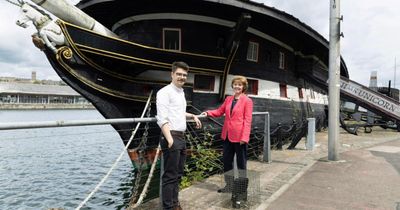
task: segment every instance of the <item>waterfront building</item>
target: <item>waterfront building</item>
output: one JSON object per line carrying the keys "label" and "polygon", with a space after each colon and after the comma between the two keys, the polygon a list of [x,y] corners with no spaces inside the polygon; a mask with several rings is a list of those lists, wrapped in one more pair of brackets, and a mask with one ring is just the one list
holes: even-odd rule
{"label": "waterfront building", "polygon": [[25,108],[29,109],[50,108],[93,108],[93,106],[84,98],[70,87],[65,85],[49,85],[29,83],[7,82],[0,82],[0,109],[21,109]]}
{"label": "waterfront building", "polygon": [[10,77],[8,77],[0,76],[0,82],[5,82],[24,83],[30,83],[48,85],[66,85],[66,83],[61,80],[38,80],[36,77],[36,73],[37,72],[33,71],[31,73],[31,78]]}

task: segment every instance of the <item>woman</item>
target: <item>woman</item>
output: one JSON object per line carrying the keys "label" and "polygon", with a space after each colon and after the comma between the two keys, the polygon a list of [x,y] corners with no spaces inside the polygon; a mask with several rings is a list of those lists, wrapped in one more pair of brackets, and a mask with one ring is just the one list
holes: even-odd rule
{"label": "woman", "polygon": [[[246,177],[247,147],[249,140],[251,127],[253,107],[253,102],[249,97],[245,95],[248,85],[247,79],[243,76],[235,76],[232,80],[231,85],[234,95],[227,97],[222,105],[217,109],[204,112],[201,114],[211,117],[219,117],[225,114],[225,119],[221,134],[221,138],[224,140],[223,145],[223,163],[225,176],[224,176],[226,184],[224,188],[218,190],[218,193],[235,191],[233,188],[233,183],[239,181],[241,186],[245,186],[246,193],[246,200],[247,198],[247,192],[248,180]],[[233,168],[233,160],[236,153],[237,167],[239,170],[239,179],[234,181],[233,173],[228,174]]]}

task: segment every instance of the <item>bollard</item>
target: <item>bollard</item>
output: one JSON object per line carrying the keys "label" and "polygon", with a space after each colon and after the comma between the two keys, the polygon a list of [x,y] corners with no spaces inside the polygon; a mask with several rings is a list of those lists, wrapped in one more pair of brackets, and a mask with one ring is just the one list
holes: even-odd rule
{"label": "bollard", "polygon": [[313,150],[315,143],[315,118],[307,118],[308,122],[308,131],[307,136],[306,149],[309,150]]}
{"label": "bollard", "polygon": [[264,123],[264,138],[263,155],[263,161],[268,162],[266,163],[271,163],[271,153],[270,148],[271,150],[270,133],[270,128],[269,113],[267,113],[265,114]]}

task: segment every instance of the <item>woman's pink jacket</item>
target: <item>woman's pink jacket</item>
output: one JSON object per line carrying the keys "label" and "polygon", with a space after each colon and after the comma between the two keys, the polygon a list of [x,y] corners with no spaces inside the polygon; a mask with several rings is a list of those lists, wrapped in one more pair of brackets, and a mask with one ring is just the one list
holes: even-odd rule
{"label": "woman's pink jacket", "polygon": [[226,136],[232,142],[238,142],[243,141],[247,143],[249,142],[249,138],[250,134],[252,120],[253,104],[252,100],[244,94],[240,96],[240,97],[233,109],[231,115],[231,107],[234,96],[228,96],[220,107],[214,110],[207,111],[207,115],[211,117],[219,117],[225,114],[225,119],[221,135],[222,140],[226,140]]}

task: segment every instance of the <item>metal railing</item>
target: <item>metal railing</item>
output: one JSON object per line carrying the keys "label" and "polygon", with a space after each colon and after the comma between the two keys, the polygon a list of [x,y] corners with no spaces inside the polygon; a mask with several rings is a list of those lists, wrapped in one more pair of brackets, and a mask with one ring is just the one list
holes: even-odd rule
{"label": "metal railing", "polygon": [[[122,118],[110,119],[88,120],[70,120],[66,121],[62,120],[54,121],[42,121],[22,122],[0,123],[0,130],[5,130],[28,129],[44,128],[59,127],[86,126],[98,125],[125,124],[151,122],[156,122],[156,117],[147,117],[145,118]],[[267,162],[271,162],[271,154],[270,149],[271,145],[270,138],[270,129],[269,112],[253,112],[253,115],[265,115],[264,122],[264,127],[263,132],[264,136],[263,155],[263,161]],[[197,115],[199,119],[206,118],[206,117],[201,115]],[[193,122],[193,120],[188,120],[188,122]]]}
{"label": "metal railing", "polygon": [[[0,123],[0,130],[7,130],[28,129],[47,128],[62,127],[85,126],[102,125],[125,124],[136,124],[152,122],[156,122],[156,117],[142,117],[140,118],[126,118],[108,119],[86,120],[69,120],[47,121],[18,122],[6,123]],[[263,123],[264,127],[262,134],[263,134],[263,161],[270,163],[271,161],[271,150],[270,129],[269,112],[253,112],[253,116],[256,115],[264,115]],[[107,174],[96,187],[87,197],[76,209],[81,209],[95,192],[97,191],[100,186],[107,178],[122,156],[123,152],[122,152]],[[209,117],[201,115],[197,115],[199,119],[204,119]],[[215,123],[215,119],[208,118],[211,120]],[[195,122],[192,120],[188,120],[188,122]],[[259,120],[256,124],[261,124]],[[161,168],[163,165],[161,163]]]}
{"label": "metal railing", "polygon": [[72,120],[66,121],[62,120],[56,121],[40,121],[24,122],[4,123],[0,123],[0,130],[4,130],[27,129],[41,128],[60,127],[83,126],[99,125],[114,124],[126,124],[135,123],[152,122],[156,122],[156,118],[152,117],[147,118],[119,118],[113,119],[91,120]]}

